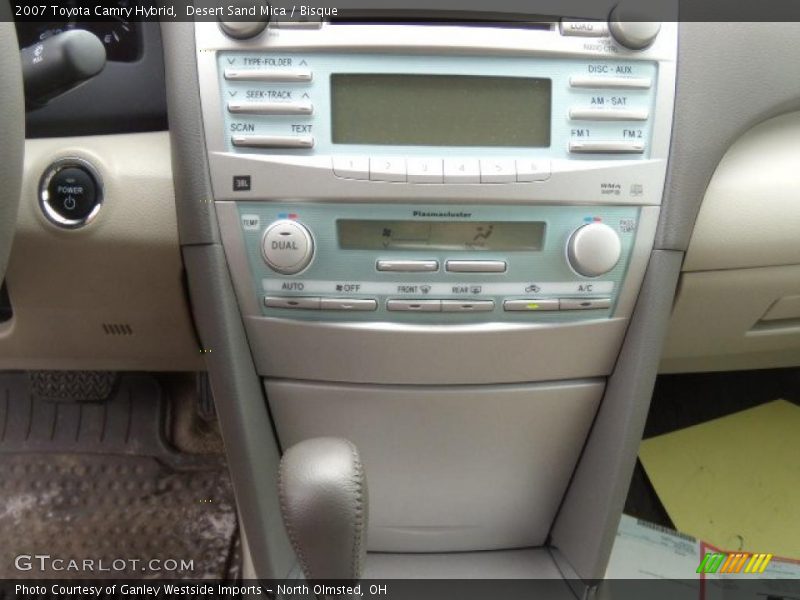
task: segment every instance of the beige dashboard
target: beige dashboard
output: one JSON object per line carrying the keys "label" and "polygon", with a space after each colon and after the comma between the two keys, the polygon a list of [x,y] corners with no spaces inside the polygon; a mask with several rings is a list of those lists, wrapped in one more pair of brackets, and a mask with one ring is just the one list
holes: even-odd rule
{"label": "beige dashboard", "polygon": [[[26,145],[25,180],[14,248],[7,278],[15,317],[0,327],[0,368],[195,370],[203,367],[184,292],[172,184],[169,135],[160,133],[56,139],[29,140]],[[660,371],[677,372],[781,367],[800,364],[800,214],[798,166],[800,162],[800,113],[792,113],[761,123],[742,136],[726,153],[708,187],[686,257]],[[52,161],[65,157],[84,157],[97,167],[105,186],[105,200],[96,220],[80,230],[66,232],[46,221],[38,205],[38,185],[42,173]]]}
{"label": "beige dashboard", "polygon": [[[15,239],[6,279],[14,313],[12,320],[0,325],[0,369],[200,370],[204,367],[194,334],[182,282],[182,268],[177,229],[168,132],[138,134],[28,140],[26,144],[23,187]],[[77,230],[63,230],[50,223],[40,210],[38,198],[39,179],[53,161],[67,157],[83,158],[95,166],[104,185],[104,201],[94,221]]]}
{"label": "beige dashboard", "polygon": [[800,197],[800,148],[797,143],[800,133],[800,113],[791,113],[763,122],[747,132],[729,149],[716,170],[704,197],[685,261],[661,366],[662,372],[706,371],[794,366],[800,363]]}

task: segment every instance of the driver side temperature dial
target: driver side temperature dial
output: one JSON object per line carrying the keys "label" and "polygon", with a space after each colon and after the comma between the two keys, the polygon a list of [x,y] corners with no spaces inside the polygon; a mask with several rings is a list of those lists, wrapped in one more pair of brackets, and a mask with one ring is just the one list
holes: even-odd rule
{"label": "driver side temperature dial", "polygon": [[306,227],[296,221],[288,219],[281,219],[269,225],[262,239],[262,254],[266,263],[273,271],[283,274],[292,275],[298,273],[307,267],[313,257],[314,249],[313,240],[309,231]]}

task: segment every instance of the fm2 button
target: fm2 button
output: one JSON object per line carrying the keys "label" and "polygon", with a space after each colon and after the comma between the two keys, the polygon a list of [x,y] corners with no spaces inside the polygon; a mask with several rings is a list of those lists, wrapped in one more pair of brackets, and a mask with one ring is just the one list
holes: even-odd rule
{"label": "fm2 button", "polygon": [[53,164],[43,176],[40,187],[40,203],[45,216],[56,225],[67,228],[76,228],[86,224],[96,215],[102,202],[102,191],[98,174],[88,163],[79,159],[67,159]]}
{"label": "fm2 button", "polygon": [[271,269],[276,272],[289,275],[298,273],[307,267],[313,257],[314,249],[313,240],[309,231],[306,227],[294,220],[277,220],[269,225],[263,237],[262,244],[262,252],[264,260]]}

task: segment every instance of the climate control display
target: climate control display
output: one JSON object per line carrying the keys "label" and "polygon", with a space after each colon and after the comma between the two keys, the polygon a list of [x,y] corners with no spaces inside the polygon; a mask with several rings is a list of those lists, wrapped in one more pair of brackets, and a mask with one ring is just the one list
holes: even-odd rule
{"label": "climate control display", "polygon": [[[258,304],[264,316],[310,320],[370,320],[440,322],[489,321],[568,321],[612,316],[635,238],[639,211],[638,207],[518,206],[425,207],[405,205],[239,203],[237,207]],[[513,238],[513,245],[485,243],[494,235],[494,226],[506,230],[506,241]],[[350,238],[361,230],[352,224],[366,224],[368,243],[350,244]],[[478,242],[463,244],[465,234],[482,238]]]}

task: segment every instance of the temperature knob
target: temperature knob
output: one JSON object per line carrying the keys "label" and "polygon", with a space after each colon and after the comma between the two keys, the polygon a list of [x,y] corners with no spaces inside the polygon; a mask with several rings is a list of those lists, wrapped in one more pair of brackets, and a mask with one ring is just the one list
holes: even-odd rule
{"label": "temperature knob", "polygon": [[569,263],[576,272],[587,277],[596,277],[606,273],[615,267],[621,257],[621,242],[617,233],[610,226],[596,222],[581,227],[573,233],[568,243],[568,248],[567,252]]}
{"label": "temperature knob", "polygon": [[314,249],[313,240],[309,231],[306,227],[296,221],[286,219],[276,221],[269,225],[262,239],[262,252],[264,260],[271,269],[276,272],[289,275],[298,273],[307,267],[313,257]]}

